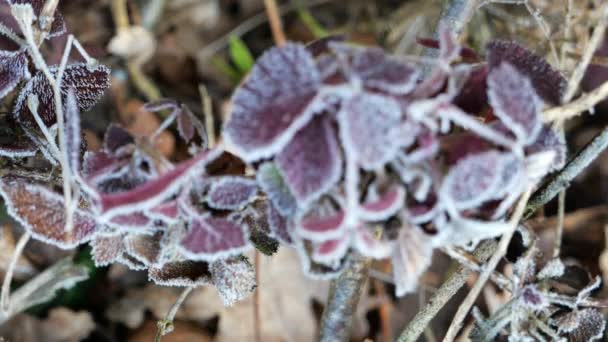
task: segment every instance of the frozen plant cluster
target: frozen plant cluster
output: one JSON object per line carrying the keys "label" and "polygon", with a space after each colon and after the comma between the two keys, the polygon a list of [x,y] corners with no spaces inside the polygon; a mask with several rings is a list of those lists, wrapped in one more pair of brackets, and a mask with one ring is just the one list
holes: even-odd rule
{"label": "frozen plant cluster", "polygon": [[460,46],[451,32],[444,27],[437,42],[425,40],[425,44],[437,45],[439,54],[427,76],[422,74],[423,66],[388,55],[380,48],[355,46],[339,41],[325,40],[306,45],[291,43],[271,49],[260,58],[247,78],[233,95],[231,116],[223,129],[228,148],[241,158],[257,167],[257,181],[269,200],[268,218],[288,234],[280,239],[299,250],[305,271],[316,276],[331,277],[339,273],[350,252],[376,259],[391,258],[398,296],[414,290],[418,277],[429,265],[433,248],[447,245],[470,246],[482,239],[498,236],[509,227],[504,217],[520,195],[537,184],[547,173],[562,167],[565,160],[565,143],[558,133],[541,121],[544,105],[558,102],[566,81],[540,57],[514,43],[499,41],[488,44],[486,61],[481,61],[472,50]]}
{"label": "frozen plant cluster", "polygon": [[[101,151],[84,152],[79,114],[96,104],[109,85],[110,70],[89,57],[70,34],[61,63],[48,66],[38,47],[51,37],[67,34],[60,12],[46,8],[44,0],[4,0],[0,24],[0,95],[17,92],[12,114],[1,122],[12,138],[0,140],[0,155],[7,157],[0,178],[0,192],[9,212],[33,238],[67,249],[89,243],[96,265],[122,263],[135,270],[145,270],[154,283],[171,286],[215,285],[228,305],[244,297],[256,287],[253,267],[242,254],[253,246],[270,255],[280,244],[298,249],[306,273],[326,278],[339,274],[350,252],[374,259],[391,258],[399,296],[413,290],[435,247],[449,245],[470,246],[482,239],[498,236],[509,226],[504,220],[516,199],[548,173],[564,166],[566,145],[559,134],[541,121],[543,106],[559,102],[565,80],[541,58],[515,43],[498,41],[489,44],[484,62],[472,50],[460,46],[449,30],[441,29],[439,42],[422,41],[438,47],[440,57],[425,66],[389,55],[379,48],[361,47],[330,39],[314,42],[307,46],[292,42],[265,52],[233,95],[230,119],[224,124],[223,145],[208,147],[205,127],[187,107],[168,99],[146,105],[146,110],[170,113],[157,132],[148,137],[134,137],[116,123],[108,127]],[[182,162],[170,162],[153,147],[158,136],[174,126],[192,154]],[[74,46],[85,61],[69,58]],[[255,172],[245,176],[246,167]]]}

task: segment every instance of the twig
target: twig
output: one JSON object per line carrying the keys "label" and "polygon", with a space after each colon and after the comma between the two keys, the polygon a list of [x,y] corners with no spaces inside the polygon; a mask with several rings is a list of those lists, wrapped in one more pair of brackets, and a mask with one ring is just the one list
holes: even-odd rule
{"label": "twig", "polygon": [[260,270],[260,252],[256,250],[254,255],[255,271],[255,279],[257,287],[253,296],[253,319],[255,339],[253,340],[256,342],[262,342],[261,330],[260,307]]}
{"label": "twig", "polygon": [[496,251],[486,265],[484,271],[480,274],[478,279],[475,284],[459,307],[445,336],[443,341],[453,341],[461,328],[464,320],[490,276],[495,269],[502,258],[506,254],[508,246],[517,228],[526,206],[526,204],[531,194],[531,190],[528,190],[520,199],[514,212],[509,222],[510,229],[504,233],[499,243]]}
{"label": "twig", "polygon": [[580,83],[590,63],[595,52],[604,40],[606,30],[608,23],[608,5],[604,5],[600,10],[601,14],[599,21],[593,32],[582,57],[578,63],[568,82],[568,85],[563,99],[563,103],[567,103],[573,98],[577,91]]}
{"label": "twig", "polygon": [[566,191],[562,190],[559,194],[558,199],[558,209],[557,218],[556,235],[554,239],[553,254],[553,258],[558,258],[560,253],[564,226],[565,211],[565,207]]}
{"label": "twig", "polygon": [[264,0],[266,10],[269,20],[274,41],[277,46],[281,46],[286,43],[286,39],[282,23],[281,16],[279,12],[278,7],[275,0]]}
{"label": "twig", "polygon": [[353,319],[363,286],[367,278],[367,271],[370,265],[370,260],[352,252],[347,261],[347,265],[338,278],[333,281],[331,285],[328,302],[323,314],[321,322],[320,337],[320,342],[330,342],[349,341]]}
{"label": "twig", "polygon": [[[451,275],[433,295],[426,306],[420,310],[403,331],[398,339],[399,342],[416,342],[420,336],[431,321],[449,300],[462,288],[472,271],[465,267],[461,267]],[[497,244],[492,240],[486,240],[480,244],[473,254],[478,261],[484,262],[495,252]]]}
{"label": "twig", "polygon": [[551,108],[543,112],[543,121],[548,122],[556,121],[558,120],[563,121],[578,115],[594,107],[594,106],[608,97],[608,81],[597,88],[585,95],[573,101],[562,106]]}
{"label": "twig", "polygon": [[173,323],[176,315],[180,307],[183,303],[187,297],[192,291],[195,287],[188,287],[183,290],[178,298],[169,311],[166,317],[162,320],[157,323],[158,328],[157,333],[155,337],[155,342],[161,342],[163,336],[173,331],[174,328]]}
{"label": "twig", "polygon": [[208,144],[208,148],[212,148],[216,144],[215,125],[212,102],[206,87],[202,83],[199,86],[199,91],[201,98],[201,102],[204,118],[206,132],[207,136]]}
{"label": "twig", "polygon": [[11,260],[4,277],[1,292],[0,304],[0,308],[3,314],[8,314],[10,311],[10,287],[15,269],[19,259],[20,258],[25,247],[31,236],[30,232],[25,232],[20,238],[16,246],[12,256]]}
{"label": "twig", "polygon": [[163,12],[166,2],[166,0],[152,0],[148,1],[143,9],[142,17],[143,17],[142,23],[145,28],[149,30],[152,30],[160,18]]}
{"label": "twig", "polygon": [[608,127],[606,127],[569,162],[554,178],[538,190],[535,193],[529,202],[523,217],[526,219],[530,217],[533,212],[550,201],[561,191],[567,188],[572,180],[579,174],[605,150],[608,146]]}

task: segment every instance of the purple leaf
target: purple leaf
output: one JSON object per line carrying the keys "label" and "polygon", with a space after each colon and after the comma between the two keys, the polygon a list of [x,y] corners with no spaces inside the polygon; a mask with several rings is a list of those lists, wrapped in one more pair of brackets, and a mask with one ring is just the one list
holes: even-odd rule
{"label": "purple leaf", "polygon": [[548,125],[543,125],[535,141],[530,145],[525,148],[526,154],[531,154],[548,151],[554,151],[555,155],[549,171],[555,171],[563,168],[566,162],[567,147],[564,136]]}
{"label": "purple leaf", "polygon": [[210,266],[210,270],[212,275],[212,282],[217,289],[225,305],[230,306],[236,302],[245,298],[253,292],[257,286],[256,281],[255,270],[246,258],[235,257],[235,258],[214,261]]}
{"label": "purple leaf", "polygon": [[206,200],[209,206],[214,209],[225,210],[236,210],[241,209],[254,200],[258,190],[256,181],[241,177],[229,176],[225,176],[212,181]]}
{"label": "purple leaf", "polygon": [[386,54],[381,48],[367,47],[359,47],[353,46],[343,43],[334,42],[329,44],[330,47],[342,61],[346,63],[348,76],[354,77],[362,82],[363,86],[367,88],[397,95],[403,95],[407,94],[413,90],[417,81],[418,73],[414,67],[408,64],[398,60]]}
{"label": "purple leaf", "polygon": [[[313,255],[315,253],[315,249],[319,249],[319,245],[309,241],[301,239],[296,239],[294,242],[301,261],[303,270],[305,274],[315,279],[320,279],[324,280],[328,279],[332,279],[338,276],[346,264],[346,258],[343,257],[342,260],[335,261],[333,256],[339,255],[341,253],[336,253],[332,255],[331,251],[340,252],[335,249],[331,249],[331,246],[327,246],[322,249],[329,252],[327,259],[327,263],[321,263],[314,260]],[[323,259],[322,255],[325,254],[321,252],[317,257]],[[345,239],[347,243],[346,245],[348,248],[348,239]]]}
{"label": "purple leaf", "polygon": [[100,194],[100,199],[101,211],[107,216],[130,213],[150,209],[160,204],[173,195],[184,185],[203,172],[202,168],[220,153],[216,150],[209,150],[199,153],[196,157],[177,165],[171,170],[161,175],[157,178],[127,191],[113,194]]}
{"label": "purple leaf", "polygon": [[532,84],[536,91],[545,101],[555,105],[560,104],[564,92],[566,88],[567,83],[563,76],[541,57],[520,45],[514,42],[504,41],[495,41],[488,44],[487,49],[487,60],[491,69],[495,68],[506,62],[514,66],[522,74],[530,78]]}
{"label": "purple leaf", "polygon": [[73,227],[71,231],[66,231],[66,219],[64,197],[42,186],[30,184],[25,179],[4,177],[0,181],[0,193],[4,199],[8,213],[24,227],[36,239],[56,246],[63,249],[70,249],[90,240],[97,232],[98,227],[93,217],[78,209],[73,215]]}
{"label": "purple leaf", "polygon": [[206,216],[190,217],[189,230],[187,234],[181,242],[182,251],[189,259],[211,261],[240,254],[249,247],[248,238],[243,226],[236,223],[227,218],[213,217],[208,215]]}
{"label": "purple leaf", "polygon": [[317,243],[313,243],[313,247],[312,258],[315,262],[332,267],[337,264],[343,259],[347,252],[349,248],[350,244],[350,240],[348,236],[342,236],[342,237],[335,239]]}
{"label": "purple leaf", "polygon": [[122,154],[119,151],[121,148],[135,143],[133,136],[122,127],[119,124],[111,123],[106,130],[104,138],[103,149],[106,153],[109,153],[113,155],[118,155]]}
{"label": "purple leaf", "polygon": [[28,138],[24,136],[18,136],[14,134],[9,133],[5,135],[4,134],[0,135],[0,156],[14,159],[19,158],[31,157],[35,155],[38,150],[38,146],[33,141]]}
{"label": "purple leaf", "polygon": [[[92,67],[82,63],[76,63],[67,66],[63,76],[61,91],[64,99],[64,102],[69,88],[74,88],[79,108],[84,111],[88,110],[94,106],[101,98],[106,90],[109,86],[110,70],[106,67],[100,64]],[[42,72],[37,72],[26,84],[22,89],[16,101],[13,112],[16,119],[21,123],[29,127],[37,127],[33,117],[27,105],[27,100],[30,94],[37,94],[39,103],[38,113],[45,124],[49,127],[56,122],[55,111],[55,107],[52,89],[46,77]],[[49,69],[54,76],[57,72],[57,67],[53,67]]]}
{"label": "purple leaf", "polygon": [[344,235],[344,231],[346,227],[344,223],[345,216],[344,212],[340,211],[331,216],[317,217],[305,217],[298,223],[296,227],[298,235],[313,241],[325,241],[338,238],[340,236]]}
{"label": "purple leaf", "polygon": [[147,269],[147,266],[135,258],[130,255],[126,253],[123,253],[119,259],[117,261],[122,264],[126,266],[131,270],[136,271],[141,271]]}
{"label": "purple leaf", "polygon": [[177,201],[168,201],[150,209],[147,215],[153,218],[165,221],[170,223],[175,222],[178,218],[179,214],[179,210]]}
{"label": "purple leaf", "polygon": [[393,251],[394,245],[393,243],[385,239],[375,235],[373,231],[369,227],[361,226],[356,229],[354,236],[354,240],[353,244],[357,251],[364,256],[376,259],[381,259],[388,258]]}
{"label": "purple leaf", "polygon": [[158,264],[161,254],[161,240],[163,236],[163,233],[159,232],[153,235],[137,234],[129,234],[124,241],[125,248],[127,253],[147,266],[150,266]]}
{"label": "purple leaf", "polygon": [[267,207],[267,217],[271,235],[277,239],[284,244],[289,245],[293,244],[293,239],[291,235],[290,223],[286,218],[284,218],[271,202]]}
{"label": "purple leaf", "polygon": [[292,216],[297,211],[297,204],[280,171],[274,163],[266,162],[260,166],[257,172],[257,181],[261,188],[268,197],[272,204],[280,214],[286,217]]}
{"label": "purple leaf", "polygon": [[189,142],[193,138],[194,134],[194,127],[192,114],[189,110],[187,111],[182,110],[178,112],[177,119],[178,131],[180,135],[184,140],[185,142]]}
{"label": "purple leaf", "polygon": [[232,99],[233,106],[231,115],[224,129],[226,141],[236,149],[237,155],[247,161],[253,161],[264,157],[268,157],[280,151],[298,130],[308,123],[314,114],[323,110],[322,103],[315,103],[314,98],[320,84],[320,77],[313,58],[303,45],[293,43],[289,43],[281,47],[275,47],[265,53],[254,66],[249,76],[241,86],[235,92]]}
{"label": "purple leaf", "polygon": [[80,171],[80,164],[82,136],[80,122],[80,114],[74,90],[75,89],[71,88],[68,91],[65,107],[65,129],[66,149],[68,164],[71,168],[71,172],[78,175]]}
{"label": "purple leaf", "polygon": [[362,219],[369,221],[383,221],[394,215],[403,207],[405,200],[405,189],[400,186],[395,186],[387,191],[375,200],[364,203],[360,208],[359,215]]}
{"label": "purple leaf", "polygon": [[458,210],[464,210],[474,208],[491,199],[501,190],[499,187],[502,181],[502,173],[505,160],[510,155],[494,151],[489,151],[482,153],[468,156],[460,160],[449,172],[445,178],[442,185],[441,192],[453,207]]}
{"label": "purple leaf", "polygon": [[188,287],[193,287],[211,284],[211,276],[208,263],[204,262],[186,260],[167,263],[158,268],[150,268],[148,272],[148,278],[158,285],[165,286]]}
{"label": "purple leaf", "polygon": [[125,236],[121,234],[108,236],[102,235],[98,235],[92,240],[90,244],[92,247],[92,258],[96,267],[101,267],[109,265],[118,261],[125,252],[124,240]]}
{"label": "purple leaf", "polygon": [[139,231],[140,233],[150,229],[152,225],[153,221],[147,215],[142,212],[134,212],[129,214],[119,215],[113,216],[107,224],[118,229],[122,231]]}
{"label": "purple leaf", "polygon": [[403,135],[400,129],[401,121],[401,110],[399,105],[394,99],[369,93],[364,93],[353,97],[344,105],[339,114],[340,122],[340,135],[346,152],[357,159],[362,168],[369,170],[377,169],[393,159],[403,144]]}
{"label": "purple leaf", "polygon": [[489,101],[494,110],[494,114],[514,133],[518,140],[526,144],[534,142],[541,128],[541,118],[542,104],[541,99],[537,96],[529,79],[521,74],[518,70],[508,63],[504,63],[491,71],[488,77],[488,95]]}
{"label": "purple leaf", "polygon": [[431,239],[422,230],[415,226],[405,224],[400,229],[396,247],[393,251],[392,256],[393,274],[396,287],[396,295],[400,297],[415,290],[418,283],[418,279],[426,269],[430,266],[433,248]]}
{"label": "purple leaf", "polygon": [[22,80],[30,77],[30,74],[28,70],[28,61],[26,52],[22,50],[14,52],[4,51],[0,51],[0,99],[2,99],[16,87]]}
{"label": "purple leaf", "polygon": [[286,183],[297,201],[299,207],[304,208],[331,189],[341,177],[342,169],[342,159],[335,132],[328,118],[320,116],[313,120],[293,137],[291,141],[276,158],[277,165],[282,172]]}

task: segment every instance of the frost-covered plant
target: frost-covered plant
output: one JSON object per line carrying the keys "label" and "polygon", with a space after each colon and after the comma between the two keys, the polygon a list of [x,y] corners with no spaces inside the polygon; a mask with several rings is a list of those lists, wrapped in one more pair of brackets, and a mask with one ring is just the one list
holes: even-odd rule
{"label": "frost-covered plant", "polygon": [[534,245],[514,264],[511,284],[512,298],[488,318],[483,318],[479,310],[475,309],[476,326],[470,337],[475,341],[483,341],[496,340],[504,331],[508,332],[509,341],[594,341],[602,338],[606,323],[604,316],[601,311],[590,306],[587,300],[593,292],[599,288],[602,280],[598,277],[582,288],[572,288],[572,279],[566,279],[567,268],[576,269],[574,265],[566,265],[559,259],[552,259],[541,268],[537,270],[537,260],[541,254]]}
{"label": "frost-covered plant", "polygon": [[445,26],[440,32],[439,55],[428,77],[422,79],[422,66],[390,56],[379,48],[361,47],[334,41],[307,47],[295,42],[271,49],[259,59],[248,78],[233,94],[231,115],[223,130],[228,147],[241,158],[257,167],[257,180],[269,200],[268,214],[270,225],[282,241],[296,247],[300,252],[305,270],[317,276],[330,277],[338,273],[348,253],[355,252],[371,258],[392,258],[397,294],[402,295],[414,289],[418,276],[428,266],[433,248],[441,244],[470,245],[482,239],[500,235],[507,227],[504,217],[520,194],[536,184],[546,174],[561,167],[565,160],[565,145],[559,134],[541,122],[542,106],[561,96],[565,80],[542,59],[514,43],[493,42],[487,48],[487,62],[473,64],[457,63],[462,53],[471,58],[472,51],[461,48]]}

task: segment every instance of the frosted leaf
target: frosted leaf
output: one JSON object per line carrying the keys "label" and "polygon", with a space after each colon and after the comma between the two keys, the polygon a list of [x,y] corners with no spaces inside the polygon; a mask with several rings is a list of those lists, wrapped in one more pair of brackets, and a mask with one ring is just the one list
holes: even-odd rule
{"label": "frosted leaf", "polygon": [[330,43],[337,42],[343,42],[346,38],[346,36],[342,34],[332,34],[312,41],[306,44],[306,48],[313,56],[318,57],[331,51],[329,47]]}
{"label": "frosted leaf", "polygon": [[564,92],[566,88],[567,83],[564,77],[556,70],[543,58],[515,42],[503,41],[492,41],[487,46],[487,60],[491,69],[497,67],[506,62],[512,65],[522,74],[530,78],[532,84],[536,91],[545,101],[555,105],[560,104]]}
{"label": "frosted leaf", "polygon": [[147,266],[155,265],[159,263],[161,252],[161,241],[163,234],[159,232],[153,235],[137,234],[129,234],[124,240],[125,249],[127,253]]}
{"label": "frosted leaf", "polygon": [[181,242],[181,247],[182,251],[189,259],[211,261],[239,254],[246,250],[249,246],[248,236],[243,226],[237,223],[232,221],[228,218],[214,217],[207,215],[208,216],[191,217],[189,224],[189,230],[187,234]]}
{"label": "frosted leaf", "polygon": [[530,145],[525,148],[526,154],[533,154],[545,151],[554,151],[555,155],[550,167],[549,172],[558,170],[564,167],[566,162],[567,146],[563,136],[550,126],[546,125],[543,125],[535,141]]}
{"label": "frosted leaf", "polygon": [[145,104],[144,109],[150,112],[159,112],[167,110],[171,110],[172,111],[171,115],[175,115],[176,117],[178,132],[184,141],[187,143],[194,137],[195,128],[203,140],[203,144],[205,145],[207,141],[206,131],[203,124],[190,110],[186,105],[181,104],[174,100],[170,99],[162,99],[154,102]]}
{"label": "frosted leaf", "polygon": [[214,209],[225,210],[236,210],[241,209],[253,201],[257,193],[258,189],[256,181],[242,177],[230,176],[226,176],[212,180],[206,199],[209,206]]}
{"label": "frosted leaf", "polygon": [[152,227],[153,221],[149,216],[140,211],[137,211],[132,213],[120,215],[113,216],[108,222],[104,222],[108,225],[122,231],[137,231],[144,232]]}
{"label": "frosted leaf", "polygon": [[372,201],[367,202],[362,205],[359,210],[359,216],[363,219],[369,221],[383,221],[394,215],[403,207],[405,200],[405,189],[400,186],[396,186],[388,190],[378,198]]}
{"label": "frosted leaf", "polygon": [[549,261],[541,270],[536,277],[541,280],[561,277],[565,271],[565,266],[559,258],[557,258]]}
{"label": "frosted leaf", "polygon": [[0,123],[0,145],[0,157],[5,157],[14,159],[17,158],[31,157],[35,155],[38,150],[37,144],[33,141],[25,136],[19,136],[15,134],[11,127],[4,125],[4,123]]}
{"label": "frosted leaf", "polygon": [[140,261],[127,253],[123,253],[119,259],[118,258],[117,262],[122,264],[131,270],[136,271],[140,271],[144,270],[148,268],[145,264]]}
{"label": "frosted leaf", "polygon": [[540,116],[542,108],[542,104],[541,100],[537,95],[529,79],[518,72],[516,68],[507,63],[504,63],[491,71],[488,77],[488,95],[489,101],[494,110],[494,114],[514,133],[518,140],[526,144],[531,143],[536,140],[542,125]]}
{"label": "frosted leaf", "polygon": [[65,128],[66,146],[67,160],[72,172],[76,174],[80,173],[80,161],[82,136],[80,122],[80,114],[74,90],[75,89],[71,88],[68,91],[65,107]]}
{"label": "frosted leaf", "polygon": [[232,99],[232,113],[224,128],[224,132],[227,142],[235,147],[240,157],[247,161],[253,161],[264,157],[268,157],[280,151],[300,128],[307,124],[315,112],[320,112],[324,108],[314,104],[314,98],[320,84],[320,77],[313,58],[303,45],[294,43],[289,43],[281,47],[275,47],[263,54],[254,66],[249,76],[241,86],[235,92]]}
{"label": "frosted leaf", "polygon": [[414,291],[417,286],[419,278],[426,269],[430,266],[433,249],[431,239],[422,230],[417,227],[408,225],[404,225],[400,230],[396,244],[391,257],[393,268],[393,274],[396,287],[396,295],[399,297]]}
{"label": "frosted leaf", "polygon": [[294,242],[296,251],[298,252],[304,273],[311,278],[324,280],[336,278],[344,268],[346,264],[346,259],[345,257],[337,262],[333,262],[333,258],[329,258],[327,262],[332,262],[332,266],[325,263],[320,263],[311,258],[315,248],[319,248],[313,242],[301,239],[296,239]]}
{"label": "frosted leaf", "polygon": [[121,234],[105,236],[107,235],[98,234],[90,243],[92,250],[92,258],[96,267],[101,267],[109,265],[117,261],[122,256],[125,251],[124,240],[124,235]]}
{"label": "frosted leaf", "polygon": [[138,211],[144,211],[160,204],[173,195],[183,186],[201,174],[204,168],[210,161],[216,157],[219,152],[215,150],[208,150],[200,153],[191,159],[177,165],[172,169],[154,179],[127,191],[109,194],[100,194],[100,204],[102,213],[107,217],[122,214],[126,214]]}
{"label": "frosted leaf", "polygon": [[536,310],[541,310],[547,307],[549,304],[547,300],[535,285],[526,285],[521,291],[520,303],[531,309]]}
{"label": "frosted leaf", "polygon": [[291,245],[293,241],[291,234],[290,224],[287,218],[283,217],[280,213],[274,206],[271,202],[267,207],[267,217],[270,230],[271,236],[274,237],[284,244]]}
{"label": "frosted leaf", "polygon": [[486,221],[457,217],[452,217],[450,222],[447,223],[446,231],[447,233],[445,242],[451,245],[467,247],[475,246],[482,240],[499,236],[508,230],[512,226],[507,222],[498,220],[494,221]]}
{"label": "frosted leaf", "polygon": [[320,116],[314,119],[294,136],[292,140],[281,152],[276,158],[277,165],[284,176],[284,180],[294,196],[300,208],[305,208],[320,197],[339,181],[342,171],[342,159],[335,132],[328,118]]}
{"label": "frosted leaf", "polygon": [[255,274],[255,270],[249,261],[243,257],[236,257],[230,259],[218,260],[211,263],[210,268],[213,284],[217,289],[223,301],[224,305],[231,306],[236,302],[245,298],[253,292],[257,286]]}
{"label": "frosted leaf", "polygon": [[[102,97],[105,91],[109,86],[110,70],[106,67],[100,64],[92,67],[83,63],[75,63],[67,66],[64,73],[61,85],[61,90],[64,101],[69,88],[75,88],[75,93],[80,110],[86,111],[92,108]],[[27,105],[27,99],[30,94],[36,94],[39,100],[38,113],[44,123],[48,126],[53,125],[56,121],[55,112],[55,108],[52,89],[46,77],[42,72],[37,72],[26,84],[22,89],[15,103],[13,112],[16,119],[21,123],[29,127],[38,127]],[[53,67],[49,69],[54,76],[58,72],[57,67]]]}
{"label": "frosted leaf", "polygon": [[166,222],[171,223],[175,222],[178,218],[179,214],[179,210],[177,201],[168,201],[152,208],[147,212],[147,215],[155,219],[162,220]]}
{"label": "frosted leaf", "polygon": [[316,262],[330,267],[334,267],[341,262],[341,261],[345,256],[350,246],[350,237],[347,235],[338,238],[317,243],[313,242],[312,260]]}
{"label": "frosted leaf", "polygon": [[404,62],[398,60],[386,54],[381,48],[373,47],[358,47],[349,45],[344,43],[333,42],[328,45],[346,65],[345,69],[348,76],[353,77],[361,81],[364,87],[397,95],[405,95],[413,90],[417,81],[418,73],[414,67]]}
{"label": "frosted leaf", "polygon": [[111,122],[106,131],[104,137],[103,147],[103,151],[110,154],[115,155],[120,155],[119,149],[125,146],[136,143],[132,135],[119,125]]}
{"label": "frosted leaf", "polygon": [[400,129],[401,121],[401,108],[395,100],[384,96],[371,94],[360,94],[353,97],[343,106],[339,114],[340,122],[340,136],[345,149],[349,154],[356,158],[362,168],[369,170],[377,169],[393,159],[402,145],[401,140],[402,133]]}
{"label": "frosted leaf", "polygon": [[186,260],[182,261],[169,262],[158,268],[149,268],[148,273],[149,280],[153,281],[155,284],[163,286],[188,287],[194,287],[211,284],[211,276],[208,263],[197,261]]}
{"label": "frosted leaf", "polygon": [[364,256],[376,259],[383,259],[389,257],[393,251],[394,247],[394,243],[386,240],[385,238],[381,238],[380,234],[375,234],[374,229],[366,226],[361,226],[356,229],[354,236],[354,247]]}
{"label": "frosted leaf", "polygon": [[61,195],[51,191],[43,186],[30,184],[25,179],[4,177],[0,182],[0,193],[4,199],[9,214],[22,225],[36,239],[56,246],[63,249],[70,249],[90,240],[97,233],[98,227],[93,217],[80,210],[76,210],[73,217],[73,228],[70,232],[66,230],[66,219],[64,199]]}
{"label": "frosted leaf", "polygon": [[502,181],[502,173],[505,159],[510,155],[494,151],[490,151],[468,156],[460,160],[449,172],[444,180],[440,191],[445,198],[449,200],[454,207],[459,210],[464,210],[476,207],[488,200],[492,199],[496,192],[500,191],[499,187]]}
{"label": "frosted leaf", "polygon": [[565,333],[569,341],[578,342],[591,341],[600,340],[603,336],[604,329],[606,324],[604,316],[600,311],[590,308],[570,312],[564,315],[555,320],[554,323],[561,334]]}
{"label": "frosted leaf", "polygon": [[[33,10],[33,14],[38,18],[47,0],[2,0],[0,3],[0,9],[3,11],[9,12],[5,15],[3,14],[0,18],[0,22],[15,33],[21,34],[18,24],[10,13],[10,4],[30,4]],[[48,29],[48,36],[47,34],[44,39],[48,39],[60,36],[66,33],[66,27],[64,19],[58,8],[54,13],[51,25]],[[35,25],[41,25],[38,21]],[[46,18],[47,21],[50,18]]]}
{"label": "frosted leaf", "polygon": [[260,166],[257,172],[257,181],[261,188],[268,197],[274,206],[281,215],[288,217],[292,216],[295,212],[297,208],[297,204],[282,175],[281,172],[273,162],[266,162]]}
{"label": "frosted leaf", "polygon": [[21,80],[29,78],[30,74],[28,70],[28,61],[26,51],[20,51],[12,52],[6,51],[0,51],[0,99],[2,99],[18,85]]}
{"label": "frosted leaf", "polygon": [[177,121],[178,131],[180,135],[184,140],[185,142],[189,142],[194,136],[194,130],[193,117],[190,111],[187,112],[181,111],[177,117]]}
{"label": "frosted leaf", "polygon": [[309,217],[305,217],[299,221],[299,222],[296,226],[296,230],[297,234],[307,239],[314,241],[326,241],[331,239],[335,239],[343,235],[346,228],[344,220],[345,216],[344,212],[340,211],[330,216],[318,217],[313,216]]}

